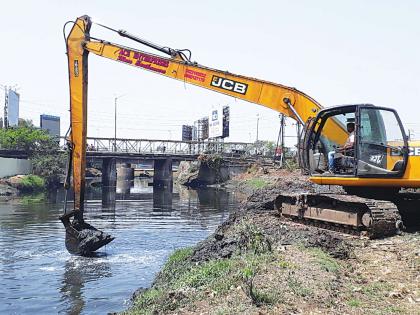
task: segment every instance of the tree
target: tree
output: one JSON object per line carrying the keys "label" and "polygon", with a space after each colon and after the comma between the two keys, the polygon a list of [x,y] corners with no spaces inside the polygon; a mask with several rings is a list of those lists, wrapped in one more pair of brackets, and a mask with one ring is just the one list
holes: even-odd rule
{"label": "tree", "polygon": [[0,129],[0,147],[3,149],[17,150],[21,150],[25,151],[28,155],[32,154],[34,151],[42,149],[44,143],[49,142],[51,137],[43,130],[39,129],[32,126],[24,126],[20,127],[13,127],[6,129]]}
{"label": "tree", "polygon": [[18,127],[23,127],[34,128],[34,125],[32,120],[28,119],[19,118],[18,123]]}
{"label": "tree", "polygon": [[45,178],[46,184],[49,187],[57,186],[60,180],[60,176],[64,174],[66,158],[66,154],[59,151],[59,142],[48,134],[46,131],[34,127],[31,121],[20,120],[20,127],[14,127],[0,130],[0,146],[2,149],[19,150],[24,150],[27,154],[33,165],[33,173]]}

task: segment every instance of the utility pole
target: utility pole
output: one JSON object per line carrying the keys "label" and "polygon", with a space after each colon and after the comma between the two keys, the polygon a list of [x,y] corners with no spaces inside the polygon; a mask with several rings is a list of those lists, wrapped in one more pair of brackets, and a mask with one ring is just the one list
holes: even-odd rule
{"label": "utility pole", "polygon": [[281,149],[280,162],[280,166],[282,166],[284,161],[284,156],[285,142],[284,144],[285,137],[285,133],[284,135],[285,129],[285,118],[284,114],[280,114],[280,118],[281,122],[280,121],[281,127],[280,126],[281,130]]}
{"label": "utility pole", "polygon": [[285,118],[284,114],[279,114],[280,121],[280,125],[278,137],[273,158],[273,161],[277,160],[276,159],[279,147],[280,147],[280,158],[279,162],[281,168],[282,167],[284,160],[284,142],[285,134],[284,136],[285,126]]}
{"label": "utility pole", "polygon": [[256,142],[258,142],[259,136],[259,114],[257,114],[257,118],[256,133]]}
{"label": "utility pole", "polygon": [[126,95],[127,94],[123,94],[123,95],[118,96],[114,98],[114,152],[118,151],[117,150],[117,100],[122,97]]}
{"label": "utility pole", "polygon": [[5,99],[4,110],[4,128],[7,129],[8,127],[9,122],[8,121],[8,97],[7,88],[8,87],[4,86]]}

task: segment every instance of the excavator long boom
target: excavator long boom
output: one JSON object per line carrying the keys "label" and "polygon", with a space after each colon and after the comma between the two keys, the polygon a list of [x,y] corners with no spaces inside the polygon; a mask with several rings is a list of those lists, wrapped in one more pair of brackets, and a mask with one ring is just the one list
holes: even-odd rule
{"label": "excavator long boom", "polygon": [[[87,115],[88,54],[90,53],[158,74],[240,99],[267,107],[295,119],[303,124],[316,115],[322,107],[318,102],[302,92],[294,88],[266,81],[206,67],[190,61],[182,51],[161,47],[131,35],[124,31],[116,31],[121,35],[166,54],[171,57],[164,57],[91,37],[90,32],[92,21],[88,16],[82,16],[75,21],[71,30],[66,40],[69,72],[71,124],[72,169],[74,193],[74,216],[83,222],[83,213],[86,155]],[[348,134],[342,125],[332,119],[324,135],[332,143],[343,143]]]}

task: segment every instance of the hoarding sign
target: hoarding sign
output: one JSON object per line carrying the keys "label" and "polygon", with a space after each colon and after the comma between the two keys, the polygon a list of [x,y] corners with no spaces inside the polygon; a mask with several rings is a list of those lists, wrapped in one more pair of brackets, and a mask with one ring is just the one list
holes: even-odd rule
{"label": "hoarding sign", "polygon": [[222,137],[223,133],[223,110],[220,106],[220,108],[214,109],[212,110],[210,115],[209,116],[209,138],[213,138]]}

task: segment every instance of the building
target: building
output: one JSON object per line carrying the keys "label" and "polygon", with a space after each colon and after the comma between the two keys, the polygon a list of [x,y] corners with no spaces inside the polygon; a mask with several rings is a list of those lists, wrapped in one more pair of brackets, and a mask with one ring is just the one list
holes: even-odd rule
{"label": "building", "polygon": [[47,130],[48,134],[52,136],[56,136],[59,137],[60,135],[60,118],[61,117],[42,114],[41,116],[40,114],[40,125],[41,129],[46,130]]}

